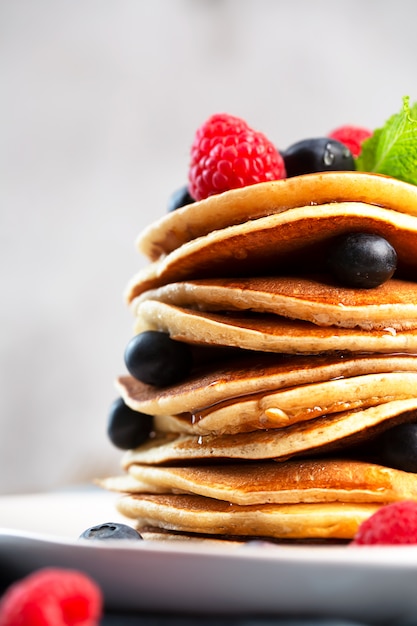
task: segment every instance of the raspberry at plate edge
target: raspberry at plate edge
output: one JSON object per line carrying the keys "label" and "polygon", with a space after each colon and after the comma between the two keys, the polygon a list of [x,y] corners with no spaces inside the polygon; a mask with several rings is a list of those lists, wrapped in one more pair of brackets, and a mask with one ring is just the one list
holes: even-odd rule
{"label": "raspberry at plate edge", "polygon": [[350,545],[385,545],[408,544],[417,544],[417,501],[404,500],[383,506],[361,524],[355,536]]}
{"label": "raspberry at plate edge", "polygon": [[101,590],[94,580],[82,572],[77,570],[51,567],[37,570],[12,584],[6,591],[0,600],[0,626],[98,626],[103,610],[103,599]]}

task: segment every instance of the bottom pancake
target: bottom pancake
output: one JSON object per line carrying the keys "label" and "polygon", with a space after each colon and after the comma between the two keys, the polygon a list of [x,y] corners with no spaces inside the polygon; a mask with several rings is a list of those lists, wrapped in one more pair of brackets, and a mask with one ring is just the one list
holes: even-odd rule
{"label": "bottom pancake", "polygon": [[156,541],[190,543],[201,542],[224,546],[240,546],[246,543],[247,539],[243,537],[233,537],[218,535],[212,535],[193,533],[189,533],[173,531],[168,531],[160,528],[139,526],[137,530],[145,541]]}
{"label": "bottom pancake", "polygon": [[188,533],[201,533],[211,535],[218,535],[291,539],[352,539],[362,522],[379,509],[380,505],[373,503],[339,503],[289,504],[285,505],[273,504],[242,506],[201,496],[183,494],[177,495],[141,495],[124,495],[117,504],[119,512],[127,517],[135,519],[138,527],[147,526]]}
{"label": "bottom pancake", "polygon": [[269,544],[292,545],[290,546],[299,545],[309,546],[316,545],[324,546],[337,545],[346,545],[351,540],[333,538],[325,539],[303,538],[305,539],[261,537],[222,535],[212,535],[192,532],[188,533],[179,531],[168,531],[160,528],[141,526],[136,528],[144,540],[151,541],[178,542],[187,543],[204,542],[204,544],[219,545],[229,547],[239,547],[249,543],[249,545],[264,545]]}

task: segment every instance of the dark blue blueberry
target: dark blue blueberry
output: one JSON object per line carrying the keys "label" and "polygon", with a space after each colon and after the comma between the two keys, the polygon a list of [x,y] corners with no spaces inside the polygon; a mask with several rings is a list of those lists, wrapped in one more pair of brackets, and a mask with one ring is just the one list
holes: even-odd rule
{"label": "dark blue blueberry", "polygon": [[187,185],[185,185],[173,192],[168,201],[167,210],[171,212],[177,209],[186,205],[194,203],[195,201],[190,194]]}
{"label": "dark blue blueberry", "polygon": [[143,443],[148,439],[153,427],[153,417],[133,410],[124,403],[123,399],[119,398],[113,402],[110,409],[108,418],[107,433],[110,440],[117,447],[124,450],[135,448]]}
{"label": "dark blue blueberry", "polygon": [[78,538],[96,541],[115,540],[142,540],[141,535],[133,528],[125,524],[109,522],[93,526],[87,529]]}
{"label": "dark blue blueberry", "polygon": [[291,177],[306,174],[317,172],[334,171],[350,171],[355,170],[355,164],[353,155],[345,145],[336,140],[324,137],[301,140],[292,145],[282,153],[285,165],[287,177]]}
{"label": "dark blue blueberry", "polygon": [[144,331],[131,339],[125,350],[125,364],[130,374],[138,380],[150,385],[162,387],[177,383],[185,378],[190,372],[192,365],[192,355],[189,345],[172,339],[166,333],[155,331]]}
{"label": "dark blue blueberry", "polygon": [[377,438],[375,445],[379,462],[390,467],[408,472],[417,473],[417,423],[407,423],[395,426],[385,432]]}
{"label": "dark blue blueberry", "polygon": [[352,233],[335,238],[328,252],[328,268],[338,282],[347,287],[360,288],[374,288],[384,283],[392,277],[396,269],[397,261],[397,254],[392,245],[384,238],[375,234],[363,233]]}

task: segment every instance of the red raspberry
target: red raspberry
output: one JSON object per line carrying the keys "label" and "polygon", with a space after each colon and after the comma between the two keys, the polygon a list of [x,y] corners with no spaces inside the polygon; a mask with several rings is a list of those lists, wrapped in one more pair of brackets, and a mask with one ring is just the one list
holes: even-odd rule
{"label": "red raspberry", "polygon": [[265,181],[280,179],[286,176],[283,158],[272,143],[262,134],[251,129],[243,119],[226,114],[214,114],[197,131],[191,149],[191,161],[189,173],[189,191],[194,200],[200,200],[214,194],[233,189]]}
{"label": "red raspberry", "polygon": [[98,626],[102,612],[103,600],[101,591],[97,584],[85,574],[76,570],[53,568],[45,568],[36,571],[13,584],[8,588],[0,601],[0,626]]}
{"label": "red raspberry", "polygon": [[413,501],[402,501],[386,505],[382,507],[361,524],[353,540],[350,545],[365,545],[380,544],[384,545],[401,544],[417,544],[417,502]]}
{"label": "red raspberry", "polygon": [[351,152],[354,157],[358,157],[361,151],[363,141],[371,136],[372,132],[365,128],[349,125],[345,125],[333,130],[328,136],[333,139],[337,140],[346,146]]}

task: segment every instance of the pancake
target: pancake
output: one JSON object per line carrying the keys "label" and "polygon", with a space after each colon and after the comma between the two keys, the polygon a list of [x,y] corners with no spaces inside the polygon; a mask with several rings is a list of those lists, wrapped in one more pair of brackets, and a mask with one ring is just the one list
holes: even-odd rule
{"label": "pancake", "polygon": [[417,397],[389,402],[361,410],[348,411],[320,417],[279,429],[260,430],[232,435],[214,435],[198,436],[172,433],[158,434],[137,448],[126,452],[122,460],[122,465],[126,471],[133,463],[146,464],[159,464],[227,459],[255,460],[266,459],[277,459],[284,461],[295,456],[325,453],[359,443],[395,425],[417,420]]}
{"label": "pancake", "polygon": [[133,314],[137,315],[143,300],[154,300],[184,308],[189,308],[201,311],[249,311],[274,314],[285,317],[307,321],[322,326],[339,326],[345,328],[361,328],[365,330],[380,330],[388,327],[398,330],[417,328],[417,286],[415,282],[393,279],[389,280],[375,289],[358,289],[342,287],[330,281],[328,276],[311,277],[269,276],[234,279],[230,278],[209,279],[168,284],[145,293],[134,300],[131,307]]}
{"label": "pancake", "polygon": [[417,216],[417,190],[415,186],[386,176],[357,172],[336,172],[310,174],[277,181],[261,183],[215,195],[196,203],[188,205],[166,215],[146,228],[137,239],[137,248],[152,261],[171,252],[185,243],[216,230],[301,206],[307,206],[312,203],[319,205],[331,202],[359,202],[373,204],[411,215]]}
{"label": "pancake", "polygon": [[166,489],[159,488],[154,484],[150,484],[129,474],[122,474],[124,475],[112,476],[101,479],[97,479],[94,481],[96,485],[111,491],[123,493],[166,493]]}
{"label": "pancake", "polygon": [[353,232],[365,232],[377,234],[387,239],[397,252],[399,273],[412,276],[417,276],[417,259],[415,252],[417,245],[417,217],[367,204],[354,202],[299,207],[277,214],[264,217],[212,232],[187,243],[144,268],[130,280],[125,291],[125,298],[128,303],[144,292],[172,282],[204,278],[253,276],[267,273],[277,275],[288,274],[288,268],[299,269],[306,265],[306,258],[312,271],[323,266],[326,254],[326,244],[338,235]]}
{"label": "pancake", "polygon": [[142,537],[145,541],[181,542],[192,543],[204,541],[204,544],[207,544],[225,547],[229,546],[233,547],[242,545],[246,542],[244,538],[234,538],[218,535],[212,535],[192,533],[183,533],[176,531],[168,531],[161,528],[156,528],[149,526],[146,527],[140,526],[139,530]]}
{"label": "pancake", "polygon": [[[147,228],[136,241],[141,251],[150,259],[149,265],[130,280],[124,295],[135,317],[134,333],[155,329],[191,346],[195,365],[185,381],[163,388],[148,386],[128,376],[120,376],[115,384],[124,402],[135,411],[153,416],[153,429],[146,442],[125,452],[120,462],[125,475],[99,481],[104,488],[123,494],[118,504],[119,511],[134,521],[142,535],[156,540],[228,540],[240,542],[256,538],[281,541],[347,541],[353,537],[360,524],[384,504],[404,499],[417,499],[417,475],[375,464],[377,436],[399,424],[417,422],[417,187],[388,177],[354,172],[327,172],[260,184],[219,194],[174,211]],[[374,289],[345,288],[331,280],[326,258],[336,236],[354,232],[370,233],[384,237],[395,249],[399,260],[395,276]]]}
{"label": "pancake", "polygon": [[171,432],[209,435],[234,434],[259,430],[282,428],[324,415],[367,408],[392,401],[413,398],[417,387],[417,373],[396,373],[375,374],[332,380],[316,384],[299,386],[270,393],[254,394],[243,399],[230,399],[203,409],[174,416],[159,416],[154,419],[154,428],[159,432]]}
{"label": "pancake", "polygon": [[127,405],[139,412],[157,416],[175,415],[184,412],[194,412],[227,400],[243,398],[255,394],[317,383],[339,378],[395,372],[417,372],[417,356],[411,355],[386,354],[352,355],[345,354],[317,355],[313,359],[309,356],[295,356],[255,352],[242,355],[226,362],[211,364],[193,374],[186,381],[164,388],[158,388],[143,383],[130,376],[122,376],[117,379],[116,386]]}
{"label": "pancake", "polygon": [[360,524],[378,509],[380,505],[368,503],[351,503],[271,504],[247,506],[241,506],[222,501],[195,495],[153,495],[124,495],[116,504],[119,512],[128,517],[136,520],[139,530],[142,525],[189,533],[206,533],[210,535],[228,535],[249,537],[296,538],[331,538],[348,539],[354,536]]}
{"label": "pancake", "polygon": [[227,535],[220,535],[201,533],[167,530],[150,526],[145,526],[141,525],[137,528],[144,540],[170,542],[177,541],[189,543],[204,542],[204,546],[208,544],[219,546],[223,548],[244,546],[247,542],[255,542],[259,546],[264,544],[269,547],[273,544],[286,545],[297,545],[312,546],[320,544],[322,546],[345,545],[349,542],[347,539],[327,538],[321,538],[320,540],[313,538],[281,538]]}
{"label": "pancake", "polygon": [[386,353],[417,353],[417,329],[398,332],[389,327],[376,331],[367,331],[355,328],[351,329],[337,328],[329,326],[321,327],[309,322],[288,319],[270,314],[231,313],[225,314],[208,313],[182,308],[152,300],[145,300],[139,306],[135,332],[139,333],[145,330],[156,330],[168,333],[173,339],[189,343],[235,347],[247,350],[293,354],[316,354],[336,351]]}
{"label": "pancake", "polygon": [[[240,505],[341,502],[350,503],[385,503],[405,499],[417,499],[417,475],[366,462],[343,459],[290,461],[283,463],[269,461],[235,464],[221,464],[205,466],[173,467],[157,467],[134,464],[130,466],[129,473],[121,477],[117,485],[113,477],[102,481],[102,485],[111,490],[135,493],[145,492],[164,493],[185,493],[199,495]],[[149,485],[146,490],[141,489],[143,484]]]}

